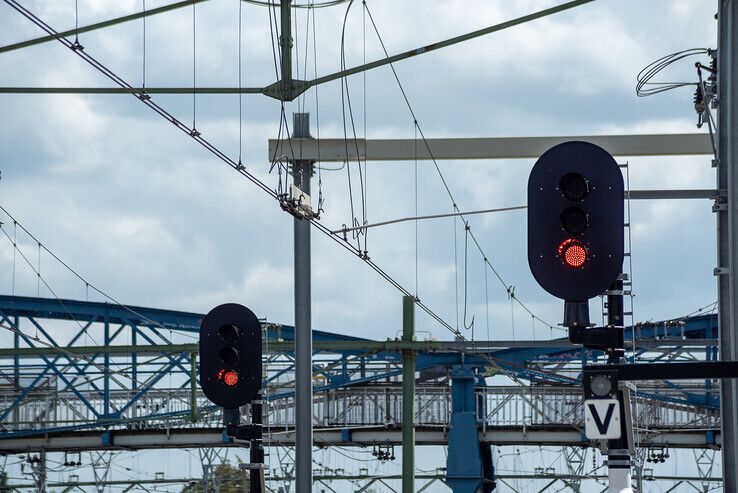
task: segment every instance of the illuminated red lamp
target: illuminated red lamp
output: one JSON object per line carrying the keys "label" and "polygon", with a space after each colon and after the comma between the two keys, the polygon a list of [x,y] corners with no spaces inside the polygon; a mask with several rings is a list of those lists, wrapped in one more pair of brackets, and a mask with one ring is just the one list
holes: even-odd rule
{"label": "illuminated red lamp", "polygon": [[238,373],[232,370],[221,369],[218,374],[218,379],[222,381],[226,385],[230,387],[237,385],[239,378]]}
{"label": "illuminated red lamp", "polygon": [[559,255],[567,266],[571,268],[581,268],[588,259],[586,247],[579,241],[575,239],[567,239],[559,245],[558,250]]}

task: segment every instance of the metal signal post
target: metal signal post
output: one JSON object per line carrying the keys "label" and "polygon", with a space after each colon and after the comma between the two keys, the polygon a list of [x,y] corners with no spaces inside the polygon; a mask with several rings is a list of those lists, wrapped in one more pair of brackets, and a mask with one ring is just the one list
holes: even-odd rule
{"label": "metal signal post", "polygon": [[[564,326],[568,327],[570,341],[588,348],[608,352],[608,364],[620,363],[624,354],[622,284],[621,275],[624,256],[624,186],[622,174],[616,161],[607,151],[590,142],[570,141],[555,145],[541,156],[532,169],[528,184],[528,259],[532,274],[540,285],[551,294],[564,300]],[[631,493],[631,465],[632,435],[628,389],[619,387],[617,378],[610,375],[605,365],[595,378],[584,378],[585,394],[585,427],[588,438],[607,440],[609,491],[615,493]],[[608,293],[608,326],[593,328],[589,318],[588,300],[604,293]]]}
{"label": "metal signal post", "polygon": [[[201,321],[199,342],[200,358],[200,381],[202,389],[208,399],[216,405],[223,407],[223,422],[227,436],[250,441],[250,463],[245,465],[250,471],[250,493],[262,493],[264,480],[263,459],[261,398],[259,392],[262,385],[262,333],[260,321],[251,310],[239,304],[230,303],[218,306],[209,312]],[[240,407],[252,402],[252,425],[240,425]]]}
{"label": "metal signal post", "polygon": [[242,305],[232,303],[221,305],[213,309],[203,318],[200,329],[199,349],[200,353],[200,379],[202,390],[210,401],[228,411],[224,416],[238,412],[238,408],[253,400],[257,395],[262,385],[262,338],[261,325],[252,311]]}

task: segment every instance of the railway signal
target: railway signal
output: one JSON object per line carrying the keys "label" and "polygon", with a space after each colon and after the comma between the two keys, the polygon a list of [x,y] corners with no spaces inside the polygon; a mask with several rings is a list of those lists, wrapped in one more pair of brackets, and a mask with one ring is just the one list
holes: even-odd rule
{"label": "railway signal", "polygon": [[262,386],[262,338],[261,325],[252,311],[242,305],[230,303],[221,305],[210,311],[202,320],[200,330],[200,381],[203,392],[213,403],[226,409],[236,409],[255,399]]}
{"label": "railway signal", "polygon": [[538,283],[552,295],[570,302],[584,302],[606,291],[621,272],[624,254],[624,183],[618,164],[610,154],[597,145],[580,141],[570,141],[552,147],[539,158],[531,172],[528,184],[528,259],[531,270]]}

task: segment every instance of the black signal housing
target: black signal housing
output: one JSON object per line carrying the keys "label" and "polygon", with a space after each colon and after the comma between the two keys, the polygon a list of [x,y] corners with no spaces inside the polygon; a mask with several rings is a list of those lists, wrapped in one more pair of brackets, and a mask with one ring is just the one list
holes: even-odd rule
{"label": "black signal housing", "polygon": [[262,336],[261,325],[255,314],[250,309],[238,304],[231,303],[218,306],[209,312],[202,320],[200,330],[200,381],[201,387],[207,398],[216,405],[229,409],[236,409],[251,401],[256,397],[262,386]]}
{"label": "black signal housing", "polygon": [[606,291],[621,272],[624,254],[624,186],[622,174],[616,161],[607,151],[594,144],[581,141],[569,141],[552,147],[537,160],[530,174],[528,184],[528,261],[534,278],[547,292],[566,301],[583,302]]}

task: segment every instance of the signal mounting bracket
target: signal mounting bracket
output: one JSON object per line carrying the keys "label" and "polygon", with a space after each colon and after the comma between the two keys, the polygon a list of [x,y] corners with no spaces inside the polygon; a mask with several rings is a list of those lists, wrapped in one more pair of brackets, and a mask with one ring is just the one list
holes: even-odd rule
{"label": "signal mounting bracket", "polygon": [[612,326],[587,328],[575,326],[569,328],[569,340],[574,344],[580,344],[586,349],[603,351],[608,353],[622,351],[624,347],[624,328]]}

